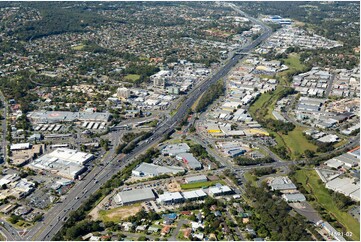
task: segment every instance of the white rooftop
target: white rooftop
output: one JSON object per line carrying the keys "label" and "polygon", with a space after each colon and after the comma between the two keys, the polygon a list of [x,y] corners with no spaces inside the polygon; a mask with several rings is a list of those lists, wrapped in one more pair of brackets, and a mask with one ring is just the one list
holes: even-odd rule
{"label": "white rooftop", "polygon": [[183,197],[186,199],[190,199],[199,198],[206,197],[207,195],[202,189],[198,189],[198,190],[183,192]]}

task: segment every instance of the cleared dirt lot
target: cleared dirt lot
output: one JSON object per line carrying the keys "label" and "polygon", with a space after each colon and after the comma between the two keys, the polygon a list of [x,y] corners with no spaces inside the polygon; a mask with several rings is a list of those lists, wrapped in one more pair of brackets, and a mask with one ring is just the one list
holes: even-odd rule
{"label": "cleared dirt lot", "polygon": [[[99,219],[105,222],[108,221],[119,222],[119,221],[131,216],[132,216],[139,212],[142,208],[141,204],[134,204],[132,205],[127,206],[123,206],[116,208],[115,208],[108,210],[100,210],[98,213],[98,219]],[[94,216],[93,219],[95,219]]]}

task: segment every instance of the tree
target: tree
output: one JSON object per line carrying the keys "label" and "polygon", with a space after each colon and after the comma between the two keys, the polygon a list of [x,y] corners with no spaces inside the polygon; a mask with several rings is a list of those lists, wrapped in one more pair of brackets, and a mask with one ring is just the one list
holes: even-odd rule
{"label": "tree", "polygon": [[138,239],[138,241],[148,241],[147,237],[145,236],[140,236]]}
{"label": "tree", "polygon": [[304,151],[305,156],[306,158],[310,158],[314,157],[315,153],[316,152],[307,149],[307,150]]}

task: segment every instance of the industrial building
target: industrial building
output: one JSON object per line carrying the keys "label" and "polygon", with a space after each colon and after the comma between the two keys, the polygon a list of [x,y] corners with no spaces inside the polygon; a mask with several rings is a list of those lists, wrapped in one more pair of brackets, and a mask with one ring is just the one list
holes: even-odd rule
{"label": "industrial building", "polygon": [[159,195],[159,199],[158,197],[157,202],[161,204],[168,205],[180,203],[184,202],[184,198],[180,192],[166,192],[163,194]]}
{"label": "industrial building", "polygon": [[202,164],[190,153],[179,153],[181,154],[177,154],[176,158],[179,160],[183,160],[183,161],[189,169],[196,170],[202,169]]}
{"label": "industrial building", "polygon": [[21,150],[30,149],[31,147],[30,143],[16,143],[18,144],[13,144],[10,146],[10,150],[12,151],[17,150]]}
{"label": "industrial building", "polygon": [[140,177],[153,177],[158,176],[164,174],[175,174],[186,171],[181,167],[173,166],[161,166],[144,162],[140,164],[132,171],[132,175]]}
{"label": "industrial building", "polygon": [[275,177],[269,182],[269,186],[270,186],[272,191],[277,190],[281,190],[279,191],[286,190],[295,190],[296,188],[296,187],[288,177]]}
{"label": "industrial building", "polygon": [[333,143],[339,141],[339,137],[336,135],[332,134],[328,134],[328,135],[322,137],[318,139],[319,142],[328,143]]}
{"label": "industrial building", "polygon": [[186,177],[185,180],[186,183],[193,183],[200,182],[204,182],[208,181],[207,177],[204,175],[200,175],[198,176]]}
{"label": "industrial building", "polygon": [[185,143],[178,143],[180,144],[176,144],[168,145],[160,152],[164,155],[176,156],[177,154],[189,152],[190,151],[190,147]]}
{"label": "industrial building", "polygon": [[95,112],[80,112],[58,111],[33,111],[35,112],[30,112],[27,116],[32,123],[36,123],[38,124],[43,123],[47,123],[70,122],[79,121],[100,122],[108,122],[110,118],[110,114],[106,112],[107,113]]}
{"label": "industrial building", "polygon": [[347,169],[354,167],[358,165],[360,161],[358,157],[352,153],[349,152],[333,158],[325,162],[324,164],[331,168],[335,168],[337,169],[343,167]]}
{"label": "industrial building", "polygon": [[197,190],[184,192],[182,193],[185,200],[193,201],[196,200],[200,200],[204,199],[207,195],[202,189],[199,189]]}
{"label": "industrial building", "polygon": [[52,152],[41,157],[33,161],[28,165],[30,169],[41,170],[45,170],[63,177],[70,179],[76,179],[79,175],[87,169],[83,166],[95,157],[91,154],[76,151],[76,150],[65,148],[58,148]]}
{"label": "industrial building", "polygon": [[302,202],[306,201],[306,199],[304,195],[300,193],[295,193],[293,194],[283,194],[282,197],[286,202]]}
{"label": "industrial building", "polygon": [[338,177],[326,183],[326,188],[330,189],[336,192],[338,192],[350,197],[352,199],[356,201],[360,201],[360,182],[352,178],[340,178]]}
{"label": "industrial building", "polygon": [[114,196],[114,200],[116,204],[121,205],[126,205],[134,203],[148,201],[155,200],[156,197],[151,188],[144,188],[142,189],[137,189],[128,191],[124,191],[120,192]]}
{"label": "industrial building", "polygon": [[217,184],[215,185],[217,186],[209,187],[208,191],[209,195],[213,196],[228,195],[233,193],[233,190],[229,187],[225,185]]}
{"label": "industrial building", "polygon": [[346,241],[346,239],[340,234],[343,234],[339,232],[334,228],[327,222],[322,222],[321,226],[337,241]]}

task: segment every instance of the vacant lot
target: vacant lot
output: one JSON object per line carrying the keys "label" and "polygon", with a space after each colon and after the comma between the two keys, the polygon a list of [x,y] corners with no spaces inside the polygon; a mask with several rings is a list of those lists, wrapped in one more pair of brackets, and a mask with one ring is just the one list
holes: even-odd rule
{"label": "vacant lot", "polygon": [[303,170],[298,170],[295,175],[298,182],[302,183],[303,187],[311,194],[315,197],[316,201],[310,204],[318,204],[328,211],[332,215],[336,218],[336,220],[340,223],[345,227],[347,231],[351,231],[353,234],[352,239],[358,241],[359,241],[360,237],[360,223],[354,218],[349,214],[338,209],[333,201],[332,197],[329,193],[325,186],[321,181],[315,171]]}
{"label": "vacant lot", "polygon": [[124,206],[108,210],[103,210],[99,211],[99,217],[102,221],[106,222],[109,221],[118,222],[121,220],[134,215],[139,212],[142,208],[142,207],[139,203],[132,205]]}

